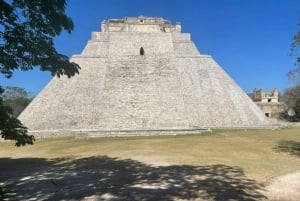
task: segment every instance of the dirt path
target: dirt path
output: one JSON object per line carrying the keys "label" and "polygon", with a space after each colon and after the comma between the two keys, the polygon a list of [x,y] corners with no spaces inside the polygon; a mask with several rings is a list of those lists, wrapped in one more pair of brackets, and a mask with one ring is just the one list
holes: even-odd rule
{"label": "dirt path", "polygon": [[289,174],[278,177],[271,182],[266,188],[266,196],[267,196],[269,200],[275,200],[294,201],[299,201],[300,199],[300,172],[297,172]]}

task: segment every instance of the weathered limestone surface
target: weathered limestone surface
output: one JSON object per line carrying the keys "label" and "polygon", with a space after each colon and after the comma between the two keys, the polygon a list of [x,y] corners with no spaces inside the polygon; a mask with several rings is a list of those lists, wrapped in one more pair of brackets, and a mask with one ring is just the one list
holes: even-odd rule
{"label": "weathered limestone surface", "polygon": [[[187,130],[217,127],[254,127],[271,126],[264,115],[254,103],[213,59],[211,56],[201,55],[194,44],[190,39],[190,34],[182,33],[180,25],[172,25],[167,21],[160,18],[148,18],[142,16],[138,18],[126,18],[119,20],[109,20],[102,23],[102,32],[92,32],[92,37],[80,55],[73,55],[72,61],[77,62],[82,68],[79,75],[69,79],[65,77],[53,79],[32,102],[18,118],[33,132],[42,133],[78,131],[90,131],[102,133],[123,133],[120,131],[147,131]],[[140,47],[144,47],[145,55],[140,55]]]}

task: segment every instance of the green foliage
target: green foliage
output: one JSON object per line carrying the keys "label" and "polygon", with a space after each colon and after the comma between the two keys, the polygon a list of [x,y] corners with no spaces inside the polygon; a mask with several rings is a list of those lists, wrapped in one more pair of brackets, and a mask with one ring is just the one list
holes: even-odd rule
{"label": "green foliage", "polygon": [[[1,137],[5,139],[6,140],[15,140],[16,142],[15,146],[23,146],[27,144],[33,144],[34,140],[34,136],[30,135],[28,135],[26,127],[22,125],[22,124],[17,118],[13,117],[13,111],[11,107],[3,105],[3,100],[1,96],[0,97],[0,124],[1,134],[0,132]],[[0,87],[0,95],[3,94],[4,90]]]}
{"label": "green foliage", "polygon": [[289,88],[286,88],[282,95],[281,94],[280,101],[281,101],[285,103],[289,108],[294,108],[296,104],[296,100],[299,99],[300,99],[300,85],[297,85],[297,86]]}
{"label": "green foliage", "polygon": [[299,121],[300,119],[300,85],[297,85],[297,86],[285,89],[284,93],[281,96],[280,101],[285,103],[288,107],[293,109],[296,115],[290,117],[286,114],[282,114],[284,115],[282,117],[290,121]]}
{"label": "green foliage", "polygon": [[31,101],[32,99],[32,97],[25,89],[17,87],[5,87],[5,91],[3,95],[3,101],[4,105],[8,106],[12,108],[13,108],[13,117],[18,117],[18,116],[26,107]]}
{"label": "green foliage", "polygon": [[295,105],[294,109],[297,116],[300,116],[300,98],[298,98],[295,103]]}
{"label": "green foliage", "polygon": [[[68,57],[62,54],[58,53],[54,47],[53,39],[63,31],[67,31],[70,34],[74,27],[72,19],[65,14],[67,0],[0,0],[0,72],[9,79],[13,74],[14,70],[19,69],[24,71],[33,69],[35,67],[39,67],[41,71],[48,71],[59,77],[63,75],[71,77],[79,73],[80,68],[78,64],[69,61]],[[7,139],[16,140],[17,146],[28,144],[32,144],[33,140],[32,136],[27,135],[27,129],[13,116],[17,113],[13,113],[11,107],[4,105],[3,97],[0,97],[0,131],[2,138]],[[1,95],[4,90],[1,87]],[[24,101],[18,99],[18,103]]]}
{"label": "green foliage", "polygon": [[4,74],[8,78],[12,76],[13,70],[18,69],[25,70],[29,70],[38,65],[42,71],[49,71],[54,75],[60,76],[66,74],[69,78],[79,72],[79,67],[76,63],[70,62],[68,57],[58,53],[54,47],[53,38],[58,35],[64,30],[70,33],[74,27],[72,20],[65,15],[66,0],[53,0],[49,1],[41,0],[36,0],[32,1],[28,0],[18,0],[8,1],[0,0],[0,67],[0,72]]}

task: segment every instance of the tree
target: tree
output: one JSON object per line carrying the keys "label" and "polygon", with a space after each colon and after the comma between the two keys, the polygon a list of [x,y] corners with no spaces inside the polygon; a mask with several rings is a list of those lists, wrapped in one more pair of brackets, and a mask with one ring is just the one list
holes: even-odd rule
{"label": "tree", "polygon": [[289,108],[293,109],[296,115],[290,117],[286,114],[283,115],[283,118],[286,118],[287,120],[294,121],[299,121],[300,115],[300,85],[296,85],[296,86],[288,88],[285,89],[281,97],[280,101],[284,102],[288,107]]}
{"label": "tree", "polygon": [[296,100],[299,99],[300,99],[300,85],[298,85],[294,87],[286,88],[281,96],[281,97],[280,101],[284,102],[289,108],[294,108],[296,104]]}
{"label": "tree", "polygon": [[[16,142],[15,146],[23,146],[27,144],[33,144],[34,140],[34,136],[28,134],[27,128],[24,126],[22,124],[17,118],[13,117],[13,111],[10,106],[6,106],[3,104],[3,100],[1,96],[0,99],[0,119],[1,137],[5,139],[6,140],[15,140]],[[3,94],[4,90],[0,87],[0,95]]]}
{"label": "tree", "polygon": [[300,98],[298,98],[295,102],[295,108],[294,109],[297,116],[300,117]]}
{"label": "tree", "polygon": [[293,36],[291,46],[291,56],[295,56],[296,58],[296,68],[290,71],[289,72],[288,74],[289,78],[296,82],[299,82],[300,80],[300,51],[299,53],[300,47],[300,23],[298,23],[298,26],[299,28],[296,34]]}
{"label": "tree", "polygon": [[[67,0],[0,0],[0,72],[9,78],[13,75],[13,71],[17,69],[26,71],[38,67],[43,71],[49,71],[54,75],[60,76],[64,75],[71,77],[79,73],[80,68],[78,64],[69,61],[68,57],[57,52],[54,46],[53,39],[63,31],[70,33],[73,29],[74,25],[71,18],[65,15],[65,11]],[[1,138],[16,140],[17,146],[33,143],[34,137],[27,135],[27,129],[22,125],[20,121],[13,117],[11,108],[3,105],[3,100],[0,96],[0,124]],[[4,89],[0,88],[1,95]],[[29,136],[30,138],[24,137]]]}
{"label": "tree", "polygon": [[32,99],[32,95],[29,93],[23,88],[16,87],[12,87],[8,86],[9,87],[5,87],[5,91],[3,95],[3,101],[4,105],[8,106],[12,108],[13,108],[13,112],[12,116],[14,117],[18,117],[18,116],[26,107],[31,101]]}

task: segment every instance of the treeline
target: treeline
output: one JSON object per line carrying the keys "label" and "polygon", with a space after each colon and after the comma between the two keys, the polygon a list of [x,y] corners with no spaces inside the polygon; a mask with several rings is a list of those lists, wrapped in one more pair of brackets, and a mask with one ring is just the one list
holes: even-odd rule
{"label": "treeline", "polygon": [[4,93],[0,96],[2,96],[3,104],[5,106],[9,106],[13,110],[11,115],[13,116],[11,117],[18,117],[19,115],[27,106],[32,100],[33,99],[33,95],[29,92],[27,92],[24,88],[9,86],[5,87],[4,88]]}
{"label": "treeline", "polygon": [[285,89],[283,93],[280,97],[280,102],[282,102],[286,104],[288,108],[294,112],[294,114],[288,114],[288,112],[284,112],[286,113],[282,114],[282,117],[290,121],[300,121],[300,85],[296,85],[296,86],[288,88]]}

